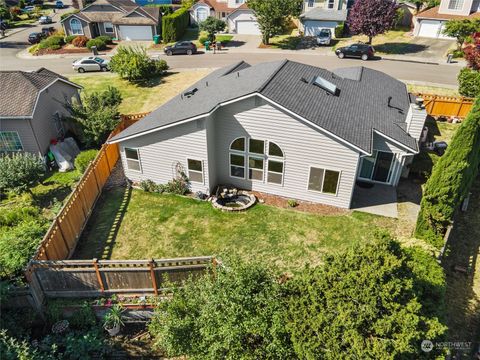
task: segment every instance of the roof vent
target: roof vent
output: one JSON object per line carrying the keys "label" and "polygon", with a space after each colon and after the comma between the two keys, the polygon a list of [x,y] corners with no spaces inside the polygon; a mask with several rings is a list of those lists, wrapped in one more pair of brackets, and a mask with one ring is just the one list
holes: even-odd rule
{"label": "roof vent", "polygon": [[182,94],[182,98],[185,97],[189,98],[193,96],[198,90],[198,88],[194,88]]}
{"label": "roof vent", "polygon": [[336,85],[325,79],[319,76],[316,76],[313,81],[313,85],[315,85],[326,91],[328,93],[332,95],[338,95],[339,90]]}

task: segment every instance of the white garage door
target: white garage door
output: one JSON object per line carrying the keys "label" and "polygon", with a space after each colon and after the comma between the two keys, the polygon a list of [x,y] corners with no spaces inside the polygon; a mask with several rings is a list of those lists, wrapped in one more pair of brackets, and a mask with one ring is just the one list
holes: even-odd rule
{"label": "white garage door", "polygon": [[261,34],[260,30],[256,21],[241,20],[237,20],[239,21],[236,21],[236,29],[238,34],[256,35],[260,35]]}
{"label": "white garage door", "polygon": [[441,22],[440,21],[430,20],[422,20],[420,23],[420,29],[418,35],[418,36],[422,37],[437,38],[439,35],[440,30],[441,26]]}
{"label": "white garage door", "polygon": [[304,32],[306,36],[314,36],[318,34],[319,33],[321,29],[326,28],[330,29],[333,37],[335,36],[335,29],[338,24],[335,22],[323,21],[319,21],[307,20],[304,24]]}
{"label": "white garage door", "polygon": [[123,40],[131,41],[132,40],[152,40],[153,37],[152,28],[151,26],[121,26],[123,25],[119,26],[121,38]]}

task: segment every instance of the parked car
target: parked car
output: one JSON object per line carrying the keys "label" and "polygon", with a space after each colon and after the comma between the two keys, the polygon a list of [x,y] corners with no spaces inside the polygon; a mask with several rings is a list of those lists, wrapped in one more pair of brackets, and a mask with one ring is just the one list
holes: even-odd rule
{"label": "parked car", "polygon": [[41,31],[45,36],[49,36],[53,34],[56,30],[55,27],[51,26],[45,26],[47,27],[42,27]]}
{"label": "parked car", "polygon": [[35,10],[35,6],[26,6],[22,9],[20,10],[24,13],[31,12]]}
{"label": "parked car", "polygon": [[49,16],[44,15],[39,18],[39,23],[42,24],[49,24],[53,22],[51,17]]}
{"label": "parked car", "polygon": [[85,57],[79,60],[75,60],[72,64],[73,69],[78,71],[80,73],[91,71],[108,71],[109,69],[108,65],[110,61],[94,56],[89,57]]}
{"label": "parked car", "polygon": [[345,57],[357,57],[363,60],[367,60],[373,58],[375,52],[374,48],[370,45],[361,43],[357,43],[344,47],[338,48],[335,52],[337,56],[341,59]]}
{"label": "parked car", "polygon": [[330,45],[332,37],[332,34],[330,29],[324,28],[325,29],[321,29],[319,33],[316,35],[316,39],[317,45]]}
{"label": "parked car", "polygon": [[63,1],[56,1],[55,6],[57,9],[62,9],[64,8],[64,4]]}
{"label": "parked car", "polygon": [[166,46],[164,49],[165,54],[168,56],[179,54],[184,54],[191,55],[196,53],[197,52],[197,48],[195,44],[191,42],[187,41],[182,41],[184,42],[178,42],[173,45],[169,46]]}
{"label": "parked car", "polygon": [[30,33],[28,37],[28,42],[31,44],[37,44],[44,38],[48,36],[42,32],[32,32],[34,33]]}

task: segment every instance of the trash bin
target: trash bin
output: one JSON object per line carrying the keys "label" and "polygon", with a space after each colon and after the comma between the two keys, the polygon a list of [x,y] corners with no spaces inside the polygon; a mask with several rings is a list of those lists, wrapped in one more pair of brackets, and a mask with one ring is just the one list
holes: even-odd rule
{"label": "trash bin", "polygon": [[92,46],[91,49],[91,50],[93,54],[94,55],[98,55],[98,51],[96,46]]}
{"label": "trash bin", "polygon": [[160,35],[155,35],[154,34],[153,39],[154,44],[159,44],[160,40]]}
{"label": "trash bin", "polygon": [[205,43],[204,43],[206,51],[210,51],[211,50],[210,47],[210,43],[211,45],[210,41],[205,41]]}
{"label": "trash bin", "polygon": [[447,63],[451,63],[453,59],[453,54],[448,54],[447,57]]}

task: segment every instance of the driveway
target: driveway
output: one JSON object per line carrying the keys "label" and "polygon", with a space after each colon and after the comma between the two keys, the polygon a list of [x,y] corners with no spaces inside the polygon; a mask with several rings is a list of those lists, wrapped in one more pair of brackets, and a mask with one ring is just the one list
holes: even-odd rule
{"label": "driveway", "polygon": [[433,58],[444,59],[449,49],[455,45],[455,40],[435,39],[430,38],[426,38],[415,37],[409,42],[419,50],[419,51],[414,54],[416,56],[427,59],[429,58]]}
{"label": "driveway", "polygon": [[245,52],[249,52],[253,50],[257,50],[261,42],[261,36],[257,35],[248,35],[234,34],[233,38],[228,44],[228,49],[232,52],[238,51]]}

